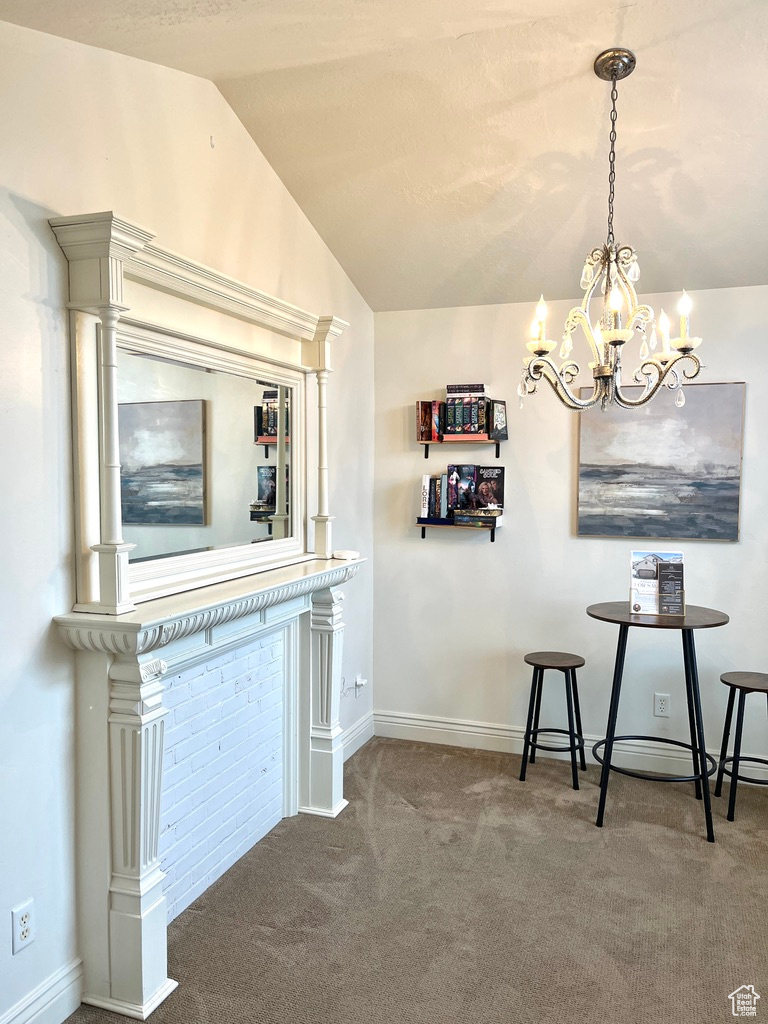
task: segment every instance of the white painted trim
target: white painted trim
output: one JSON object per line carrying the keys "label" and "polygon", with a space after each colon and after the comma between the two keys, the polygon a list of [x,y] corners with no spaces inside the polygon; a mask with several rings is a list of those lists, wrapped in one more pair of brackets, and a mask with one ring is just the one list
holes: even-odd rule
{"label": "white painted trim", "polygon": [[125,268],[125,277],[162,290],[292,338],[308,341],[313,341],[321,318],[288,302],[261,292],[203,265],[151,244],[146,244],[141,252],[137,252]]}
{"label": "white painted trim", "polygon": [[[524,727],[420,715],[410,715],[394,711],[378,710],[373,712],[375,736],[500,752],[522,754],[524,733]],[[614,760],[627,769],[671,775],[687,775],[691,769],[691,755],[680,748],[672,748],[665,744],[642,741],[616,743]],[[585,735],[585,749],[587,760],[595,765],[591,747],[604,736]],[[744,765],[742,770],[759,778],[768,778],[768,771],[757,766]],[[537,752],[537,757],[566,758],[568,754],[543,751]],[[719,757],[719,746],[707,750],[717,761]],[[709,781],[714,784],[714,777]]]}
{"label": "white painted trim", "polygon": [[341,737],[341,741],[343,748],[343,758],[345,762],[375,735],[374,726],[374,714],[371,710],[355,723],[344,731]]}
{"label": "white painted trim", "polygon": [[86,994],[82,997],[82,1002],[139,1020],[146,1020],[150,1015],[178,986],[178,982],[168,979],[165,985],[160,989],[144,1004],[131,1003],[123,1000],[97,997]]}
{"label": "white painted trim", "polygon": [[83,971],[82,960],[78,958],[53,973],[27,995],[8,1010],[0,1019],[0,1024],[60,1024],[78,1008],[81,1002]]}
{"label": "white painted trim", "polygon": [[333,819],[338,816],[341,812],[348,804],[348,800],[343,799],[331,808],[321,808],[311,805],[299,805],[299,812]]}

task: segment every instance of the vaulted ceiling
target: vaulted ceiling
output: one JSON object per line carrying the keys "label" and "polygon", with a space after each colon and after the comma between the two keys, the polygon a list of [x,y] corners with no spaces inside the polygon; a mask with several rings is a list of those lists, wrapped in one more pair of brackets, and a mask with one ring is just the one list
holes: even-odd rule
{"label": "vaulted ceiling", "polygon": [[583,255],[606,238],[609,84],[596,79],[591,66],[598,53],[611,46],[626,46],[637,55],[637,70],[619,86],[615,235],[639,250],[642,292],[768,284],[768,130],[768,2],[762,0],[426,0],[26,0],[0,0],[1,19],[172,67],[213,80],[373,310],[481,304],[576,296]]}

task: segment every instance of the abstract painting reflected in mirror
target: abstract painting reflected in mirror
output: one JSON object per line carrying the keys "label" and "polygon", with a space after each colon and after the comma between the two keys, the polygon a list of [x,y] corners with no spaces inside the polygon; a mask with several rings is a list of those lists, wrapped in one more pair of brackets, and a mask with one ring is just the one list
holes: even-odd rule
{"label": "abstract painting reflected in mirror", "polygon": [[[650,403],[632,411],[613,406],[603,412],[597,409],[580,414],[580,436],[578,498],[578,535],[664,539],[738,540],[745,383],[719,383],[685,385],[686,405],[676,408],[673,394],[661,394]],[[629,397],[642,389],[626,388]]]}
{"label": "abstract painting reflected in mirror", "polygon": [[205,402],[198,400],[122,403],[118,406],[121,471],[121,492],[123,523],[130,525],[205,525]]}

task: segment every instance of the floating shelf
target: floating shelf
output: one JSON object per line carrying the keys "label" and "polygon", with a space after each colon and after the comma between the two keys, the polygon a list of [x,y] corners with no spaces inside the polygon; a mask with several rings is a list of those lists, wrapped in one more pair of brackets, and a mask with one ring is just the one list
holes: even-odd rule
{"label": "floating shelf", "polygon": [[[263,435],[255,438],[254,443],[257,444],[263,444],[265,449],[265,458],[269,458],[269,446],[273,445],[277,445],[278,441],[277,437],[272,435]],[[286,444],[290,444],[290,438],[287,436],[285,440]]]}
{"label": "floating shelf", "polygon": [[471,435],[442,435],[438,440],[426,441],[418,441],[417,443],[424,446],[424,455],[425,459],[429,457],[429,448],[431,444],[458,444],[481,445],[487,446],[491,445],[495,446],[495,455],[497,459],[500,458],[500,441],[492,440],[486,437],[478,438]]}
{"label": "floating shelf", "polygon": [[416,525],[421,528],[421,537],[425,540],[427,528],[432,528],[456,530],[470,530],[476,532],[480,532],[484,531],[490,534],[490,539],[493,544],[495,541],[495,534],[498,527],[495,525],[484,525],[479,526],[459,523],[455,523],[451,520],[446,520],[432,519],[426,520],[418,517]]}

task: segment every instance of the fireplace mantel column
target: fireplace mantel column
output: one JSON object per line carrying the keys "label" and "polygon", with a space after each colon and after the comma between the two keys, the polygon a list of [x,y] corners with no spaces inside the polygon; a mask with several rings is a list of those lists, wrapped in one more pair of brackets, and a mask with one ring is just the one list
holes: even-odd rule
{"label": "fireplace mantel column", "polygon": [[344,625],[341,617],[344,595],[337,588],[327,588],[314,593],[312,600],[311,625],[311,674],[309,757],[309,775],[305,790],[301,795],[300,810],[330,817],[338,815],[349,802],[343,798],[343,745],[341,741],[342,731],[339,718]]}
{"label": "fireplace mantel column", "polygon": [[142,661],[127,655],[114,660],[109,671],[109,745],[111,808],[111,879],[109,889],[109,926],[110,996],[103,1000],[86,993],[85,1000],[143,1020],[178,984],[167,977],[167,909],[162,884],[165,874],[160,870],[158,854],[165,709],[162,704],[164,661],[157,659]]}

